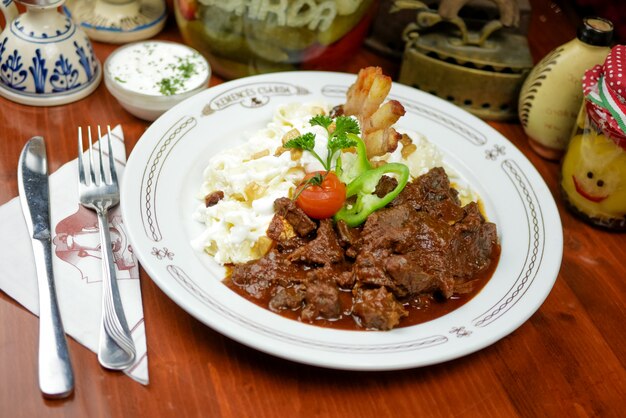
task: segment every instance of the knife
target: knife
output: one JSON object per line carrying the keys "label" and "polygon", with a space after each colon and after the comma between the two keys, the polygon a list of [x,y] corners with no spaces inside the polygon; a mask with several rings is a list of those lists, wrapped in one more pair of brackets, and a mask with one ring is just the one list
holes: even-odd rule
{"label": "knife", "polygon": [[27,142],[20,156],[18,166],[18,185],[21,205],[31,239],[38,281],[39,299],[39,385],[44,397],[57,398],[67,397],[73,392],[74,378],[56,295],[52,264],[48,174],[46,150],[43,137],[35,136]]}

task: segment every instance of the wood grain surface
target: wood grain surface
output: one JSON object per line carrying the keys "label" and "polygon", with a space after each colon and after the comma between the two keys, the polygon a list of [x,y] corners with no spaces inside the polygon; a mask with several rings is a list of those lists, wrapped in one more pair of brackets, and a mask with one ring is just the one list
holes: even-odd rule
{"label": "wood grain surface", "polygon": [[[600,231],[578,220],[564,207],[558,191],[559,164],[541,159],[530,150],[525,134],[518,122],[490,124],[516,145],[529,158],[546,181],[558,205],[563,224],[564,256],[558,279],[546,302],[525,324],[504,339],[472,355],[438,365],[402,371],[369,373],[327,370],[278,359],[229,340],[191,317],[169,299],[142,270],[141,279],[149,356],[150,385],[145,387],[120,374],[102,370],[95,355],[70,338],[70,350],[75,372],[76,389],[71,398],[54,402],[43,399],[37,387],[37,318],[0,291],[0,417],[12,417],[412,417],[596,417],[623,416],[626,393],[626,235]],[[17,196],[17,159],[24,144],[33,135],[44,135],[48,142],[49,168],[51,172],[75,157],[76,126],[122,124],[129,154],[148,125],[124,111],[101,83],[95,93],[74,104],[48,108],[27,107],[0,98],[0,205]],[[534,61],[575,36],[575,25],[553,2],[534,0],[529,39]],[[365,65],[379,65],[396,78],[400,65],[365,49],[338,68],[353,73]],[[172,18],[159,39],[181,40]],[[102,63],[115,46],[94,42],[95,52]],[[224,81],[214,76],[211,85]]]}

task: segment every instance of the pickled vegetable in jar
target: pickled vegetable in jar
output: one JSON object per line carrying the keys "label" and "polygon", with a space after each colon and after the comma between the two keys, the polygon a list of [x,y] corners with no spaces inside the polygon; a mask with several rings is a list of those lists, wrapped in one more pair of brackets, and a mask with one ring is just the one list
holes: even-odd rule
{"label": "pickled vegetable in jar", "polygon": [[585,99],[561,167],[561,190],[568,208],[591,224],[615,231],[626,231],[626,46],[618,45],[612,49],[603,66],[596,66],[586,72],[583,81],[583,91]]}
{"label": "pickled vegetable in jar", "polygon": [[215,73],[226,79],[231,79],[268,72],[303,70],[343,70],[347,59],[357,51],[365,37],[376,10],[376,3],[372,0],[318,0],[312,1],[284,0],[279,2],[271,0],[228,1],[215,0],[174,0],[176,21],[184,41],[206,57]]}

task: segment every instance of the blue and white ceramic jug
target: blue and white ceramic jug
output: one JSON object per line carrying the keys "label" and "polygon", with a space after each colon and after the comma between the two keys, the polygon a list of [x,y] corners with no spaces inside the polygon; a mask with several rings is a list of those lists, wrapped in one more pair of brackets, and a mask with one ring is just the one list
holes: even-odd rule
{"label": "blue and white ceramic jug", "polygon": [[50,106],[64,104],[78,100],[90,94],[99,84],[101,77],[101,66],[93,51],[91,43],[85,33],[67,17],[56,10],[65,0],[19,0],[26,8],[26,12],[21,15],[12,0],[0,0],[0,7],[7,23],[0,36],[0,95],[10,100],[24,104],[38,106]]}

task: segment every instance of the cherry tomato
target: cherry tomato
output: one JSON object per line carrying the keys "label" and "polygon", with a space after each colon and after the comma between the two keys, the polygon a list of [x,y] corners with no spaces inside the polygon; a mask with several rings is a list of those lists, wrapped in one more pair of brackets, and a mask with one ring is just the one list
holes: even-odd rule
{"label": "cherry tomato", "polygon": [[[346,185],[340,181],[334,172],[317,171],[307,174],[296,191],[298,195],[296,201],[296,205],[302,209],[309,217],[316,219],[324,219],[332,216],[342,208],[346,198]],[[307,180],[319,174],[324,177],[321,185],[307,184]]]}

